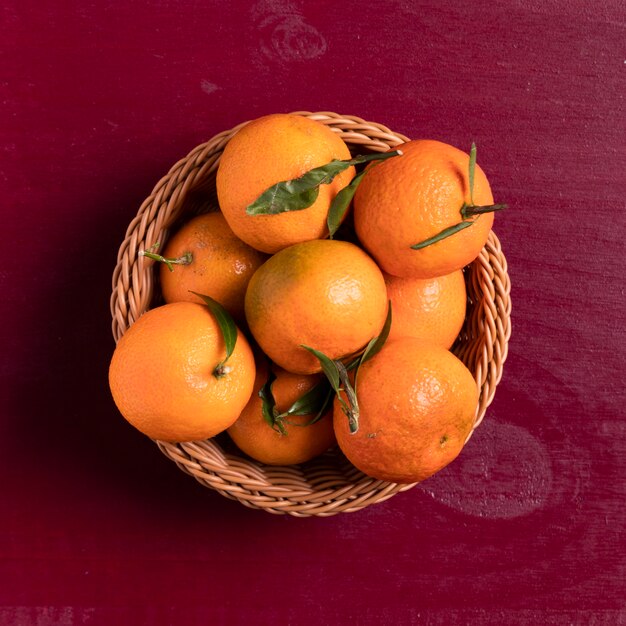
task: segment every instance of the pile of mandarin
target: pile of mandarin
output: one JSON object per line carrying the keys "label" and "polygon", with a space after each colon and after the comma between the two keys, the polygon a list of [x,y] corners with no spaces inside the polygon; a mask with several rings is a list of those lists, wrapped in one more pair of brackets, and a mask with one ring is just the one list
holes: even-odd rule
{"label": "pile of mandarin", "polygon": [[243,453],[265,465],[301,464],[337,446],[360,471],[377,479],[406,483],[419,482],[446,466],[459,454],[473,426],[478,402],[478,386],[466,366],[450,351],[464,323],[467,297],[462,269],[478,256],[488,237],[496,209],[488,182],[476,161],[475,145],[469,153],[434,140],[412,140],[384,153],[352,155],[338,133],[311,118],[276,113],[248,123],[231,138],[222,153],[216,176],[218,207],[183,223],[160,251],[157,245],[141,252],[145,262],[157,262],[164,303],[144,313],[121,337],[110,364],[109,383],[116,406],[127,421],[152,439],[173,442],[204,440],[225,431]]}

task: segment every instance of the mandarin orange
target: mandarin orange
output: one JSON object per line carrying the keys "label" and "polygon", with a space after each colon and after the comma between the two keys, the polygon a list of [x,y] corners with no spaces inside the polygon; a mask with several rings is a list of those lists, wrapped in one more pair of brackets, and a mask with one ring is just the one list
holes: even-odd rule
{"label": "mandarin orange", "polygon": [[[253,395],[235,423],[229,427],[227,432],[240,449],[251,457],[263,463],[271,465],[286,465],[303,463],[321,454],[336,443],[334,433],[332,419],[332,404],[329,405],[324,415],[314,423],[309,423],[317,416],[313,414],[280,416],[280,427],[270,425],[263,416],[263,401],[258,393],[268,380],[268,367],[258,366]],[[275,401],[274,417],[279,416],[287,411],[298,400],[322,381],[322,377],[318,375],[309,376],[290,373],[275,367],[276,378],[271,385],[271,392]]]}
{"label": "mandarin orange", "polygon": [[211,212],[194,218],[180,228],[169,240],[163,254],[165,260],[175,261],[170,268],[166,262],[160,266],[160,282],[165,302],[189,301],[203,302],[194,292],[210,296],[221,304],[238,320],[242,320],[244,316],[244,301],[247,285],[254,271],[266,260],[267,256],[246,244],[235,235],[220,212]]}
{"label": "mandarin orange", "polygon": [[433,342],[447,349],[451,347],[458,336],[465,320],[467,296],[463,271],[458,270],[450,274],[429,279],[409,278],[402,278],[384,274],[389,299],[392,305],[393,317],[389,338],[408,336]]}
{"label": "mandarin orange", "polygon": [[231,138],[225,147],[218,168],[216,182],[219,205],[228,223],[238,237],[256,249],[269,253],[274,253],[295,243],[321,238],[327,235],[326,219],[330,204],[339,191],[349,183],[354,176],[354,166],[340,173],[330,184],[320,184],[318,198],[309,208],[270,215],[248,215],[245,209],[269,188],[279,182],[298,178],[310,170],[336,160],[351,159],[349,149],[340,137],[325,125],[303,116],[286,114],[272,114],[248,123]]}
{"label": "mandarin orange", "polygon": [[333,420],[338,444],[350,462],[364,473],[377,479],[400,483],[412,483],[422,481],[443,468],[457,457],[472,429],[478,402],[477,386],[470,372],[461,361],[445,348],[410,337],[388,341],[379,353],[359,368],[356,381],[359,412],[359,428],[354,434],[350,432],[347,417],[336,399]]}
{"label": "mandarin orange", "polygon": [[[404,155],[372,165],[358,187],[354,199],[354,224],[360,241],[385,272],[402,277],[428,278],[445,275],[462,268],[476,258],[487,240],[494,218],[491,212],[464,217],[462,210],[465,205],[482,208],[493,205],[493,198],[487,178],[479,165],[475,167],[473,194],[469,191],[469,155],[452,146],[435,140],[414,140],[399,146]],[[467,222],[468,226],[456,233],[421,249],[412,249],[414,245],[423,243],[461,222]]]}
{"label": "mandarin orange", "polygon": [[321,351],[333,359],[339,359],[358,351],[382,330],[387,310],[386,286],[381,271],[366,253],[351,243],[335,240],[315,240],[294,245],[275,254],[255,272],[248,286],[245,302],[246,317],[250,330],[264,352],[282,368],[295,373],[308,374],[321,371],[319,361],[301,345],[306,345]]}
{"label": "mandarin orange", "polygon": [[189,441],[209,438],[226,429],[235,421],[248,401],[252,392],[255,375],[254,357],[246,338],[239,331],[234,351],[221,369],[215,369],[225,358],[225,344],[218,323],[207,307],[199,303],[179,302],[160,306],[145,313],[126,332],[119,341],[114,352],[109,369],[109,382],[113,398],[121,414],[136,428],[153,439],[168,441]]}

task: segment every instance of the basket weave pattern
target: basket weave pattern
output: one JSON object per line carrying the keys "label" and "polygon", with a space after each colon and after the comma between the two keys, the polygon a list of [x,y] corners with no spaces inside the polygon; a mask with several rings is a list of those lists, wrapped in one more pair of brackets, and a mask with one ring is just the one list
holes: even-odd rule
{"label": "basket weave pattern", "polygon": [[[383,501],[414,486],[378,481],[363,474],[351,465],[339,451],[333,450],[303,465],[280,467],[265,466],[220,443],[219,438],[188,443],[156,442],[161,451],[184,471],[206,486],[251,508],[297,516],[326,516],[359,510],[371,504]],[[227,142],[244,124],[223,132],[197,147],[175,165],[156,185],[128,227],[125,238],[120,247],[112,281],[111,307],[113,335],[116,343],[123,334],[159,297],[152,261],[138,254],[157,243],[164,247],[170,229],[182,218],[215,207],[215,174],[221,154]],[[468,296],[468,310],[465,324],[453,350],[472,372],[481,391],[474,429],[481,423],[501,377],[510,335],[510,286],[506,261],[496,235],[492,232],[480,255],[465,271]],[[386,151],[409,139],[379,124],[330,112],[296,112],[326,125],[341,136],[354,154]]]}

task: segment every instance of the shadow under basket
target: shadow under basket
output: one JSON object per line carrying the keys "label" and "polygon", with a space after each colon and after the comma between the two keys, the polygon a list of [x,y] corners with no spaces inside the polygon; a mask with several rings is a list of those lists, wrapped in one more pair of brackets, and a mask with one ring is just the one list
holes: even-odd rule
{"label": "shadow under basket", "polygon": [[[391,497],[414,486],[376,480],[361,473],[336,449],[302,465],[280,467],[264,465],[249,458],[228,443],[224,435],[212,439],[187,443],[155,442],[161,451],[184,471],[206,486],[251,508],[261,509],[271,513],[299,516],[329,516],[344,512],[353,512]],[[140,315],[161,301],[152,261],[138,254],[159,242],[164,247],[169,232],[190,217],[216,208],[215,175],[221,153],[229,140],[244,124],[223,132],[197,147],[175,165],[156,185],[130,224],[120,247],[112,280],[111,310],[113,335],[116,342]],[[480,424],[501,377],[510,335],[510,285],[505,258],[496,235],[491,231],[488,241],[477,259],[465,269],[468,298],[466,321],[452,350],[472,372],[481,392],[474,428]],[[326,125],[341,136],[353,153],[384,152],[409,139],[379,124],[330,112],[296,112]]]}

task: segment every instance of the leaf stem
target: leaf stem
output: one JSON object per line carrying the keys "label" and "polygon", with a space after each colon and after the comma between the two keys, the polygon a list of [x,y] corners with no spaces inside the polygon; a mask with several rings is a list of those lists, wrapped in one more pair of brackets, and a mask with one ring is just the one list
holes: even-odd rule
{"label": "leaf stem", "polygon": [[349,429],[351,434],[355,434],[358,430],[360,413],[356,394],[352,385],[349,379],[348,373],[346,368],[341,361],[335,361],[344,391],[348,399],[348,403],[342,402],[342,408],[348,419]]}
{"label": "leaf stem", "polygon": [[154,252],[160,245],[157,241],[148,251],[140,251],[139,254],[158,262],[164,263],[168,268],[171,273],[174,270],[173,265],[189,265],[193,260],[193,256],[191,252],[185,252],[181,257],[174,259],[168,259]]}
{"label": "leaf stem", "polygon": [[214,370],[213,373],[214,376],[219,379],[225,376],[232,371],[231,367],[225,364],[226,359],[217,365]]}
{"label": "leaf stem", "polygon": [[479,215],[506,209],[509,205],[505,204],[481,205],[464,204],[461,209],[461,214],[464,219],[467,219],[475,215]]}

